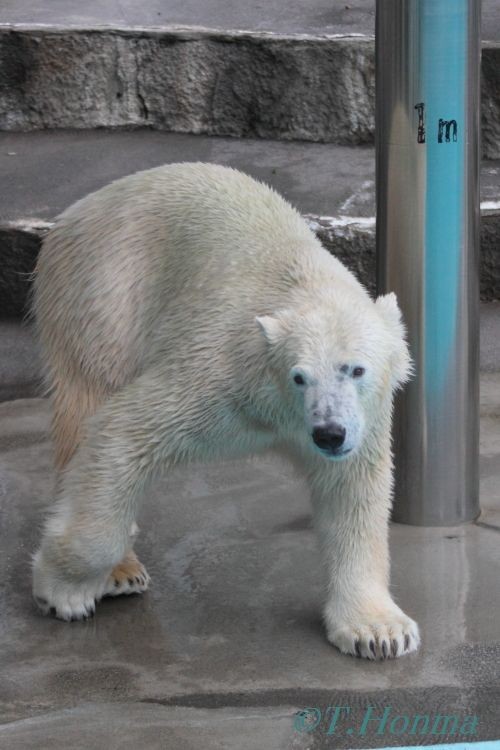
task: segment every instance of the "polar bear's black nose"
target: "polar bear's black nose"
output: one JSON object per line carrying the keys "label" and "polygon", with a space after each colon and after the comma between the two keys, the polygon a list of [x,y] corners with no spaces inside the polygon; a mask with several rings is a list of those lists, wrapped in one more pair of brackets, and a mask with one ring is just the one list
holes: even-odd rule
{"label": "polar bear's black nose", "polygon": [[333,453],[337,452],[344,442],[346,434],[345,428],[336,423],[331,423],[324,427],[315,428],[312,435],[314,443],[323,450]]}

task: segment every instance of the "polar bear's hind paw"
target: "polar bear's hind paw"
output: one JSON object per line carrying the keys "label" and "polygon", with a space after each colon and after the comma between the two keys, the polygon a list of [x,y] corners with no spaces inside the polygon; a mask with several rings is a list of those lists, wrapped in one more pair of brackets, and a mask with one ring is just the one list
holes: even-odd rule
{"label": "polar bear's hind paw", "polygon": [[145,568],[138,559],[134,552],[130,552],[113,570],[108,579],[103,596],[114,596],[134,594],[140,594],[147,590],[150,582],[150,578]]}
{"label": "polar bear's hind paw", "polygon": [[117,596],[122,594],[143,593],[148,587],[150,579],[144,567],[131,550],[125,557],[111,572],[106,571],[94,577],[83,580],[71,580],[63,578],[58,571],[46,565],[41,554],[36,554],[34,562],[34,576],[33,597],[38,608],[45,615],[52,615],[64,621],[86,620],[94,615],[97,603],[105,596]]}
{"label": "polar bear's hind paw", "polygon": [[34,601],[41,612],[45,615],[50,615],[67,622],[72,621],[86,620],[92,617],[95,613],[96,603],[101,597],[101,593],[98,586],[91,585],[71,586],[65,583],[50,591],[50,598],[46,598],[42,594],[34,593]]}

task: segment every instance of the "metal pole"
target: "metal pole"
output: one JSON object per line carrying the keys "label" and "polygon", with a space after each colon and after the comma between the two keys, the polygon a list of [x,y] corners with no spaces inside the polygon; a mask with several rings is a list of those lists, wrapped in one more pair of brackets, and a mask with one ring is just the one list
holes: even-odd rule
{"label": "metal pole", "polygon": [[396,470],[394,520],[417,525],[453,525],[478,516],[479,356],[479,283],[478,285],[480,0],[377,0],[376,33],[377,98],[376,103],[377,200],[377,281],[379,294],[395,290],[405,319],[416,375],[397,398],[394,431]]}

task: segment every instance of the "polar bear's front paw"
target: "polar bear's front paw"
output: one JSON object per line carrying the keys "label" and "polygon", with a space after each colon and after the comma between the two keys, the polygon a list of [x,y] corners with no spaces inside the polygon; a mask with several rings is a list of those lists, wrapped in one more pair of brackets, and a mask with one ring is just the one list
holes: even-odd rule
{"label": "polar bear's front paw", "polygon": [[419,629],[417,623],[403,613],[399,614],[389,612],[386,617],[380,617],[371,621],[362,617],[355,621],[336,624],[327,627],[328,640],[343,653],[370,659],[384,659],[395,658],[416,651],[420,644]]}

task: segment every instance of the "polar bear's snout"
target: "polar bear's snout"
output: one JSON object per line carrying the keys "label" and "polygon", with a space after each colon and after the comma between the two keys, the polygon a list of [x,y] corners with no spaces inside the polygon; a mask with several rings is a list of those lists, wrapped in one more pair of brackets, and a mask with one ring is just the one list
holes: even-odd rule
{"label": "polar bear's snout", "polygon": [[347,458],[358,449],[363,439],[365,428],[365,422],[362,405],[356,390],[355,384],[344,378],[338,380],[334,377],[327,374],[317,378],[317,382],[302,389],[304,398],[304,416],[310,438],[315,450],[320,452],[326,458],[336,460]]}
{"label": "polar bear's snout", "polygon": [[346,428],[336,422],[332,422],[324,426],[313,429],[312,437],[314,442],[318,448],[327,453],[338,456],[351,452],[349,448],[343,450],[346,434]]}

